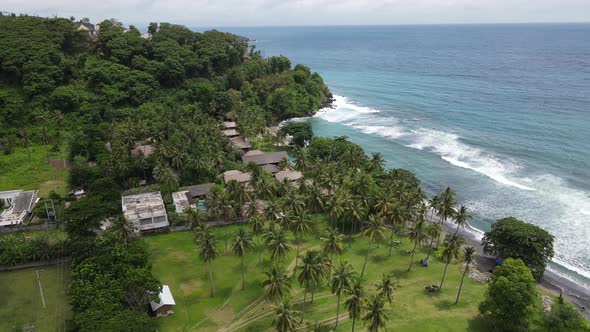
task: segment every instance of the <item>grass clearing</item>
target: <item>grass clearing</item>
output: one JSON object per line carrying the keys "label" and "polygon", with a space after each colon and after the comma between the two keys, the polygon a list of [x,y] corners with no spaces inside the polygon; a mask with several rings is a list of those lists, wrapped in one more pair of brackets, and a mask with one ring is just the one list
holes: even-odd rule
{"label": "grass clearing", "polygon": [[[173,315],[160,319],[160,331],[261,331],[270,330],[273,317],[270,304],[260,298],[264,292],[261,284],[264,277],[263,273],[269,266],[268,254],[264,250],[262,262],[258,264],[256,249],[245,258],[247,269],[245,290],[241,290],[240,258],[224,254],[223,230],[217,229],[220,257],[213,262],[215,297],[209,297],[209,284],[204,273],[204,266],[198,257],[198,251],[191,232],[181,232],[142,238],[148,247],[153,273],[161,282],[170,286],[177,303]],[[388,330],[403,331],[478,331],[483,330],[477,318],[478,312],[477,308],[484,295],[487,286],[466,278],[459,305],[453,305],[461,276],[461,264],[453,264],[449,266],[444,288],[440,293],[427,293],[424,289],[425,284],[440,283],[444,264],[435,259],[429,268],[422,267],[416,262],[411,271],[407,272],[410,256],[407,252],[412,246],[406,238],[403,243],[393,247],[392,257],[388,257],[388,242],[371,250],[365,274],[365,286],[369,293],[374,293],[374,284],[385,273],[392,273],[400,286],[395,293],[393,305],[388,306]],[[336,317],[337,297],[331,294],[328,287],[324,286],[316,291],[314,303],[306,305],[304,326],[312,326]],[[361,271],[368,244],[367,239],[356,236],[350,249],[346,241],[344,255],[333,260],[349,260],[357,272]],[[300,251],[311,248],[319,249],[321,241],[307,235]],[[292,295],[296,303],[303,300],[303,289],[292,279]],[[351,329],[352,322],[342,316],[337,331],[346,331]],[[294,263],[296,249],[294,242],[292,250],[283,265]],[[425,247],[415,254],[416,261],[426,256]],[[232,236],[239,226],[228,227],[228,236]],[[347,314],[342,296],[340,315]],[[359,331],[364,330],[363,322],[357,322],[356,327]],[[324,324],[326,331],[333,327],[333,321]]]}
{"label": "grass clearing", "polygon": [[[0,191],[20,189],[29,190],[38,190],[39,197],[47,197],[52,190],[54,190],[63,197],[67,192],[67,169],[54,170],[53,165],[47,162],[47,147],[40,145],[34,145],[30,147],[31,159],[29,162],[27,148],[15,148],[14,152],[8,155],[0,154]],[[58,159],[62,159],[60,152],[50,152],[50,158]]]}
{"label": "grass clearing", "polygon": [[[71,311],[65,293],[65,289],[69,275],[69,266],[54,265],[6,272],[0,272],[0,298],[2,302],[0,309],[0,331],[21,331],[34,325],[36,331],[65,331],[65,321],[71,318]],[[39,273],[39,277],[45,303],[45,308],[43,307],[36,274],[37,269]]]}

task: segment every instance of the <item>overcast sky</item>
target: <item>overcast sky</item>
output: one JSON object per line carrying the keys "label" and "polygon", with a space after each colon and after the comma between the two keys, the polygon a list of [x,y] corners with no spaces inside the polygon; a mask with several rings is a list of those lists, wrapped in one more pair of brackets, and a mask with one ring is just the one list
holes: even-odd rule
{"label": "overcast sky", "polygon": [[107,18],[116,18],[125,23],[141,26],[151,21],[178,23],[193,27],[204,26],[256,26],[279,25],[338,25],[476,23],[531,22],[590,22],[590,0],[97,0],[93,1],[67,0],[0,0],[0,10],[21,13],[36,14],[42,16],[73,16],[77,18],[88,17],[94,22]]}

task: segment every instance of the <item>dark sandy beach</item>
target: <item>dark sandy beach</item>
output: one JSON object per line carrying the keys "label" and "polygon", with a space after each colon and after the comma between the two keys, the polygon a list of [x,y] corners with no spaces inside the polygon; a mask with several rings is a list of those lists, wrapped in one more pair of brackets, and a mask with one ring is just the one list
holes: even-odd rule
{"label": "dark sandy beach", "polygon": [[[538,284],[538,286],[555,294],[558,295],[561,291],[566,299],[575,305],[583,316],[590,320],[590,290],[567,279],[551,271],[546,270],[543,278]],[[484,254],[480,239],[478,235],[477,231],[473,230],[469,227],[459,229],[459,234],[466,240],[467,244],[476,248],[478,252],[478,257],[477,261],[478,269],[483,272],[488,272],[495,266],[495,258]],[[443,224],[443,232],[448,233],[454,233],[456,228],[455,224],[450,221]],[[432,221],[439,221],[436,215]]]}

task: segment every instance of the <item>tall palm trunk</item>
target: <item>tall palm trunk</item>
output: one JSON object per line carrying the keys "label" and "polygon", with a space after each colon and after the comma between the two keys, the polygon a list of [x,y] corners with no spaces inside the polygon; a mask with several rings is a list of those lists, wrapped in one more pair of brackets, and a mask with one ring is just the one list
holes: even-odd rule
{"label": "tall palm trunk", "polygon": [[460,227],[460,224],[457,224],[457,227],[455,231],[454,235],[457,235]]}
{"label": "tall palm trunk", "polygon": [[311,299],[310,303],[313,303],[314,301],[314,297],[316,285],[314,284],[312,287],[311,295]]}
{"label": "tall palm trunk", "polygon": [[353,222],[351,221],[350,231],[349,238],[349,248],[353,247],[352,246],[353,229]]}
{"label": "tall palm trunk", "polygon": [[336,329],[338,325],[339,319],[339,310],[340,306],[341,292],[339,292],[338,295],[337,312],[336,320],[334,329]]}
{"label": "tall palm trunk", "polygon": [[442,227],[444,223],[446,220],[446,218],[443,219],[442,217],[440,222],[441,223],[439,223],[441,227],[441,231],[438,236],[437,241],[437,243],[440,243],[440,239],[442,234]]}
{"label": "tall palm trunk", "polygon": [[332,268],[333,258],[334,252],[331,252],[330,257],[330,264],[328,268],[328,276],[332,275],[331,274],[331,266]]}
{"label": "tall palm trunk", "polygon": [[356,316],[353,316],[352,319],[352,332],[356,331],[355,330],[355,328]]}
{"label": "tall palm trunk", "polygon": [[442,288],[446,274],[448,266],[450,263],[450,262],[449,260],[446,264],[444,269],[443,274],[440,285],[439,290],[442,290]]}
{"label": "tall palm trunk", "polygon": [[226,218],[224,221],[225,225],[223,226],[224,230],[224,234],[225,248],[225,253],[227,256],[228,252],[228,247],[227,230],[228,222]]}
{"label": "tall palm trunk", "polygon": [[426,259],[429,259],[430,253],[431,255],[432,248],[434,241],[434,237],[431,237],[430,245],[429,246],[428,253]]}
{"label": "tall palm trunk", "polygon": [[392,252],[392,247],[393,243],[394,231],[392,227],[391,230],[391,234],[390,239],[389,252],[388,257],[390,257]]}
{"label": "tall palm trunk", "polygon": [[304,295],[303,304],[301,314],[300,324],[302,321],[303,323],[305,311],[306,298],[308,291],[309,286],[309,282],[306,282],[306,285]]}
{"label": "tall palm trunk", "polygon": [[298,265],[298,260],[300,251],[301,237],[300,235],[298,238],[297,250],[296,257],[296,259],[294,269],[294,274],[295,276],[296,272]]}
{"label": "tall palm trunk", "polygon": [[412,265],[414,261],[414,255],[417,247],[418,241],[415,241],[415,244],[413,250],[412,249],[411,260],[407,271],[409,272],[411,269]]}
{"label": "tall palm trunk", "polygon": [[246,289],[245,288],[245,279],[244,262],[244,256],[242,253],[241,262],[242,260],[241,264],[242,280],[242,290]]}
{"label": "tall palm trunk", "polygon": [[371,247],[371,242],[369,242],[369,244],[365,258],[362,270],[360,278],[362,279],[364,274],[368,258]]}
{"label": "tall palm trunk", "polygon": [[260,264],[261,260],[261,249],[260,238],[260,234],[258,237],[258,264]]}
{"label": "tall palm trunk", "polygon": [[456,305],[459,301],[460,296],[464,280],[466,274],[468,270],[468,265],[466,265],[462,276],[456,299],[455,303]]}
{"label": "tall palm trunk", "polygon": [[210,268],[208,268],[209,272],[210,286],[210,297],[214,297],[214,292],[213,283],[212,272]]}

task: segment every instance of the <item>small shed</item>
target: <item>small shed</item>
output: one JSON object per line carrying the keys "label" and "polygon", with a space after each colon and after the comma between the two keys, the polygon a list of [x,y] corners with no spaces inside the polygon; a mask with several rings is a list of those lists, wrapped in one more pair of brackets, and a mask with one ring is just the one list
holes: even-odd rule
{"label": "small shed", "polygon": [[175,302],[169,287],[168,285],[163,285],[161,293],[159,295],[159,302],[150,302],[151,309],[154,314],[158,317],[163,317],[174,313],[172,309],[175,304]]}

